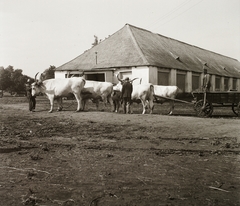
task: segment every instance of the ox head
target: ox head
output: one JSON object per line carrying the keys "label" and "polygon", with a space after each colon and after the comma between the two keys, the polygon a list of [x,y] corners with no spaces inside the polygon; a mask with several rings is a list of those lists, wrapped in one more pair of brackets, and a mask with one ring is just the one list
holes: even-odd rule
{"label": "ox head", "polygon": [[135,78],[131,80],[130,81],[128,77],[124,80],[119,78],[119,72],[117,75],[117,78],[122,85],[125,81],[126,82],[127,79],[131,84],[135,79],[139,79],[137,78]]}
{"label": "ox head", "polygon": [[[118,72],[117,76],[118,82],[119,80],[118,84],[116,84],[113,88],[113,90],[118,91],[122,91],[122,86],[126,81],[127,77],[126,79],[120,79],[119,74]],[[127,80],[131,83],[136,79],[139,79],[137,78],[135,78],[131,80]]]}
{"label": "ox head", "polygon": [[43,76],[41,73],[40,78],[38,81],[37,76],[39,72],[35,75],[35,79],[34,84],[33,82],[31,86],[32,90],[32,96],[34,96],[38,95],[41,91],[41,90],[43,83]]}

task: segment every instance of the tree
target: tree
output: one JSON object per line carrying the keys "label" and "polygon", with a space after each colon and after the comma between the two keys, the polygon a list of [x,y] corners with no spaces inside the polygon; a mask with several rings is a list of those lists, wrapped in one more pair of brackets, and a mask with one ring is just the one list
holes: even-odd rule
{"label": "tree", "polygon": [[25,84],[26,82],[24,78],[23,77],[22,71],[21,69],[17,69],[13,71],[11,76],[11,80],[13,83],[11,87],[11,92],[21,93],[21,92],[25,91]]}
{"label": "tree", "polygon": [[46,81],[46,79],[50,79],[54,78],[54,75],[56,67],[54,65],[50,65],[50,67],[43,72],[43,77]]}
{"label": "tree", "polygon": [[0,97],[4,96],[3,95],[3,91],[6,90],[7,86],[8,88],[8,81],[10,80],[10,76],[8,79],[8,76],[5,74],[7,74],[4,69],[4,67],[1,67],[0,70]]}
{"label": "tree", "polygon": [[3,93],[3,91],[7,91],[11,93],[11,94],[16,93],[23,93],[25,90],[25,84],[27,81],[27,79],[33,79],[28,76],[22,74],[22,70],[20,69],[13,70],[13,66],[9,66],[5,69],[2,67],[0,67],[0,89]]}
{"label": "tree", "polygon": [[11,78],[11,73],[10,69],[5,68],[7,69],[2,68],[4,69],[1,68],[0,73],[0,89],[2,90],[6,90],[12,85]]}
{"label": "tree", "polygon": [[97,45],[98,45],[98,38],[95,34],[94,36],[94,42],[92,43],[93,47]]}
{"label": "tree", "polygon": [[14,71],[14,70],[13,66],[9,65],[6,69],[5,67],[5,70],[11,73],[15,72]]}

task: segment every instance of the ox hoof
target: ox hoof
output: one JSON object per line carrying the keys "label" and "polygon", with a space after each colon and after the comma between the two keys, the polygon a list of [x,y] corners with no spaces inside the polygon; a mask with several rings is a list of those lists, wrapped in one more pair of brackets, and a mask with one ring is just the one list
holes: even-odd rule
{"label": "ox hoof", "polygon": [[52,113],[52,110],[50,110],[49,113]]}

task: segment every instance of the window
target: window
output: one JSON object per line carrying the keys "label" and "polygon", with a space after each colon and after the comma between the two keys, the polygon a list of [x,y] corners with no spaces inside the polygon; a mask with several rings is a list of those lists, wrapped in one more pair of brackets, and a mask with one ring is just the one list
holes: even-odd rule
{"label": "window", "polygon": [[104,73],[96,73],[94,74],[85,74],[85,79],[87,80],[91,80],[104,82],[105,81],[105,77]]}
{"label": "window", "polygon": [[178,71],[177,74],[177,86],[184,92],[185,92],[185,88],[186,76],[186,72],[184,72]]}
{"label": "window", "polygon": [[237,90],[237,79],[233,78],[233,82],[232,87],[233,90]]}
{"label": "window", "polygon": [[216,76],[215,79],[215,91],[220,91],[220,86],[221,80],[220,76]]}
{"label": "window", "polygon": [[229,89],[229,78],[224,78],[224,91],[228,91]]}
{"label": "window", "polygon": [[192,73],[192,89],[193,91],[199,89],[200,87],[200,74],[196,73]]}
{"label": "window", "polygon": [[169,72],[160,72],[159,70],[158,75],[158,85],[169,85]]}
{"label": "window", "polygon": [[78,77],[82,76],[80,74],[76,74],[70,73],[72,74],[65,74],[65,78]]}

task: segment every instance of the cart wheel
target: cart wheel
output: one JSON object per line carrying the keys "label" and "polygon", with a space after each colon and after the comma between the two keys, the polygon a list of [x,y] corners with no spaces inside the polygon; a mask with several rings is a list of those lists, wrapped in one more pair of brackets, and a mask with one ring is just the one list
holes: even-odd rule
{"label": "cart wheel", "polygon": [[232,105],[232,109],[233,113],[237,116],[240,116],[240,101],[237,106],[236,104],[235,106],[234,102]]}
{"label": "cart wheel", "polygon": [[206,100],[205,108],[203,110],[202,106],[203,108],[203,104],[204,100],[200,100],[197,102],[196,103],[194,107],[195,112],[196,111],[197,116],[202,117],[210,117],[212,115],[213,111],[213,107],[211,103]]}

